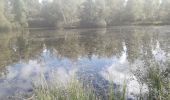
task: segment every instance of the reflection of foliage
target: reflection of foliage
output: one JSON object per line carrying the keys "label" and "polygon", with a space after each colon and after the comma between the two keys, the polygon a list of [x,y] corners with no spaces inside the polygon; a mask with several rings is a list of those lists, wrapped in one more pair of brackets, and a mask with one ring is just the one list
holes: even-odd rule
{"label": "reflection of foliage", "polygon": [[139,42],[140,39],[138,39],[142,37],[140,37],[141,35],[141,33],[140,32],[136,32],[135,30],[135,32],[131,31],[129,32],[133,32],[128,34],[124,37],[126,38],[125,41],[127,49],[128,57],[128,58],[132,63],[136,58],[137,60],[138,55],[139,57],[140,49],[139,44],[140,40]]}
{"label": "reflection of foliage", "polygon": [[96,55],[103,57],[103,56],[107,57],[111,57],[113,55],[117,55],[117,56],[121,54],[121,52],[123,49],[121,39],[118,34],[120,33],[115,33],[113,34],[108,31],[107,32],[104,30],[100,30],[98,31],[89,31],[82,33],[83,37],[80,38],[82,39],[79,39],[83,42],[82,43],[85,48],[86,55],[87,54],[91,54],[92,56],[92,54]]}
{"label": "reflection of foliage", "polygon": [[[31,44],[31,48],[29,48],[30,43],[27,43],[25,38],[27,38],[26,35],[24,35],[20,33],[4,33],[6,34],[1,34],[0,41],[0,53],[1,51],[0,58],[0,65],[1,67],[11,64],[9,63],[17,62],[22,59],[28,60],[29,59],[33,56],[38,55],[36,54],[40,51],[38,50],[40,49],[33,49],[38,47],[38,45],[36,46],[34,46],[34,44],[30,42]],[[37,52],[36,52],[37,50],[39,51]]]}
{"label": "reflection of foliage", "polygon": [[[111,57],[115,55],[119,57],[122,54],[124,42],[127,49],[127,58],[129,62],[133,62],[137,59],[145,60],[146,59],[152,59],[153,55],[152,54],[152,49],[156,47],[157,42],[159,38],[160,40],[166,37],[166,36],[161,37],[157,38],[157,35],[156,38],[152,31],[149,31],[149,32],[145,29],[138,29],[130,28],[126,29],[122,28],[115,28],[117,29],[112,29],[104,30],[106,29],[79,31],[69,31],[44,31],[42,34],[42,31],[30,31],[30,34],[25,34],[27,33],[22,34],[20,33],[16,35],[17,34],[8,35],[8,34],[1,36],[1,49],[2,53],[1,58],[5,59],[7,59],[3,61],[10,61],[9,59],[13,59],[11,61],[16,61],[19,59],[29,59],[36,56],[36,55],[40,55],[41,51],[44,49],[44,45],[46,45],[47,49],[52,50],[52,53],[56,54],[56,56],[61,57],[65,57],[70,58],[75,60],[77,58],[86,56],[90,57],[93,55],[95,55],[99,57]],[[162,46],[163,42],[160,42],[160,46]]]}
{"label": "reflection of foliage", "polygon": [[111,32],[107,32],[107,34],[106,35],[106,30],[97,30],[99,31],[94,30],[90,30],[88,31],[84,31],[80,32],[80,34],[74,31],[60,31],[54,34],[54,32],[50,32],[47,34],[42,33],[37,35],[35,34],[31,36],[31,37],[35,38],[32,40],[36,42],[38,40],[42,41],[47,47],[47,48],[53,52],[57,53],[57,56],[63,57],[67,57],[72,59],[76,59],[80,57],[85,56],[91,57],[92,55],[96,55],[99,57],[112,57],[112,55],[118,55],[120,56],[123,49],[121,39],[119,36],[119,33],[116,33],[112,34]]}
{"label": "reflection of foliage", "polygon": [[[127,49],[128,60],[131,62],[133,62],[137,59],[139,59],[143,60],[148,59],[148,60],[153,58],[152,50],[155,49],[156,46],[159,38],[161,39],[163,37],[159,37],[158,39],[157,34],[159,33],[158,31],[156,35],[155,33],[155,29],[154,31],[151,31],[147,29],[134,29],[136,30],[131,29],[127,29],[125,36],[124,34],[124,39]],[[163,44],[162,42],[161,44]]]}

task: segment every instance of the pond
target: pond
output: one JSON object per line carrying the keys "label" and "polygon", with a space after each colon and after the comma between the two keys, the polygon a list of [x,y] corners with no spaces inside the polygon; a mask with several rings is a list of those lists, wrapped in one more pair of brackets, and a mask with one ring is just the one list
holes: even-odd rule
{"label": "pond", "polygon": [[159,66],[161,72],[167,72],[167,77],[169,77],[170,69],[169,71],[170,66],[168,65],[170,60],[170,26],[146,26],[148,27],[142,26],[137,27],[131,26],[127,26],[117,27],[119,26],[111,28],[105,29],[80,29],[58,30],[28,30],[21,32],[1,33],[0,40],[0,100],[6,100],[10,99],[13,100],[16,96],[16,100],[21,96],[28,94],[31,94],[33,90],[33,86],[32,82],[38,81],[38,77],[42,74],[44,75],[45,79],[50,80],[52,76],[54,77],[64,85],[73,75],[77,76],[79,80],[83,80],[84,84],[92,83],[96,90],[96,93],[103,96],[103,99],[107,99],[103,93],[105,92],[105,88],[109,81],[113,81],[115,86],[122,86],[126,82],[127,86],[127,90],[126,97],[132,100],[136,98],[141,94],[143,95],[148,94],[149,90],[148,83],[148,78],[147,69],[154,65]]}

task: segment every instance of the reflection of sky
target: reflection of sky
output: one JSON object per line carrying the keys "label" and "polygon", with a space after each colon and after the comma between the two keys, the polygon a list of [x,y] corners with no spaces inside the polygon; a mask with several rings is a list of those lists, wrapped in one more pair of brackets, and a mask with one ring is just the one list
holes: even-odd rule
{"label": "reflection of sky", "polygon": [[[86,68],[86,72],[88,69],[92,69],[100,75],[101,75],[103,79],[111,81],[119,85],[123,85],[124,81],[126,80],[128,85],[127,88],[129,94],[126,95],[130,96],[130,93],[137,94],[139,94],[140,86],[138,82],[136,77],[131,73],[131,67],[127,59],[127,49],[125,45],[125,43],[123,43],[123,47],[124,49],[120,57],[113,56],[109,58],[99,58],[98,56],[94,55],[89,59],[88,57],[82,57],[80,58],[76,61],[72,61],[71,59],[65,58],[59,58],[52,54],[48,49],[44,47],[44,50],[39,58],[39,59],[34,60],[30,60],[28,63],[21,61],[18,63],[11,65],[10,64],[7,68],[7,75],[2,77],[2,81],[0,81],[0,97],[6,94],[9,94],[9,91],[16,91],[16,88],[23,88],[27,89],[31,88],[30,84],[29,84],[32,80],[36,80],[36,76],[37,78],[42,72],[46,77],[47,78],[52,80],[54,76],[57,82],[58,81],[64,84],[65,83],[70,80],[70,79],[76,72],[80,72],[83,70],[80,68]],[[161,50],[159,42],[157,42],[157,44],[156,48],[152,50],[154,57],[158,60],[166,59],[166,56],[163,50]],[[143,65],[142,64],[137,58],[134,64],[139,64]],[[9,85],[5,85],[3,84],[7,81]],[[5,90],[9,90],[6,93]],[[12,86],[13,88],[10,87]]]}
{"label": "reflection of sky", "polygon": [[[156,46],[156,48],[152,49],[152,53],[157,61],[161,61],[165,62],[167,59],[168,58],[165,52],[166,51],[164,51],[160,48],[160,44],[159,41],[157,41]],[[169,55],[169,54],[168,53],[168,55]]]}
{"label": "reflection of sky", "polygon": [[[54,78],[52,77],[55,77],[55,81],[57,80],[63,84],[67,82],[77,71],[81,72],[81,69],[79,68],[85,67],[83,68],[93,69],[96,71],[100,72],[103,68],[103,67],[111,65],[114,62],[116,62],[116,57],[113,56],[112,58],[99,58],[99,57],[94,55],[89,59],[88,57],[84,57],[80,58],[76,61],[73,61],[67,58],[59,58],[52,54],[48,49],[44,47],[44,50],[39,58],[35,60],[31,60],[27,62],[22,61],[22,60],[15,64],[7,66],[7,74],[4,76],[3,77],[4,80],[8,81],[9,85],[9,87],[4,87],[4,89],[0,89],[0,92],[3,92],[5,88],[5,90],[9,90],[15,92],[17,91],[15,90],[10,90],[12,85],[12,87],[22,89],[24,85],[26,90],[31,88],[30,83],[32,81],[38,81],[37,77],[39,77],[42,73],[46,76],[44,77],[53,80]],[[6,81],[1,81],[1,83],[4,83]],[[3,94],[10,94],[5,92],[6,93],[0,93]],[[1,87],[2,87],[2,84],[0,84],[0,88]],[[15,83],[17,84],[12,84]],[[0,97],[1,99],[1,94]]]}
{"label": "reflection of sky", "polygon": [[107,66],[107,68],[103,70],[102,70],[101,74],[107,79],[111,80],[117,83],[118,84],[119,84],[123,83],[127,76],[127,78],[130,76],[126,75],[129,73],[129,67],[128,69],[129,65],[127,60],[126,47],[125,45],[124,47],[124,52],[123,50],[122,54],[120,58],[115,58],[111,65],[109,66]]}
{"label": "reflection of sky", "polygon": [[125,82],[127,85],[127,94],[128,92],[127,96],[131,98],[134,97],[130,94],[139,94],[140,92],[140,85],[137,80],[135,76],[130,72],[130,68],[127,58],[127,49],[125,45],[123,46],[124,50],[120,58],[115,58],[111,65],[109,66],[108,66],[100,72],[103,77],[107,80],[112,81],[118,85],[119,85],[123,86]]}

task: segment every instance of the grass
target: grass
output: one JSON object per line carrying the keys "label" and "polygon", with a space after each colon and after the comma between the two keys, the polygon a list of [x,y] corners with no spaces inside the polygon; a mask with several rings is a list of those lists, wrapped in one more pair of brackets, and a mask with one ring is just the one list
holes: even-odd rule
{"label": "grass", "polygon": [[91,89],[87,89],[83,88],[83,85],[75,78],[73,78],[65,84],[59,83],[59,82],[54,84],[52,83],[46,83],[48,82],[44,79],[46,78],[41,77],[41,82],[38,86],[34,85],[35,86],[34,90],[35,94],[35,99],[38,100],[100,100],[96,98],[98,97],[96,95],[95,97],[93,90]]}
{"label": "grass", "polygon": [[[98,94],[97,94],[96,90],[93,85],[92,83],[87,84],[83,84],[82,81],[76,80],[78,79],[74,76],[73,76],[64,84],[58,81],[56,83],[55,80],[49,81],[44,78],[44,76],[41,76],[38,86],[37,84],[34,84],[34,100],[126,100],[127,98],[126,93],[127,95],[127,83],[125,80],[122,86],[120,86],[121,88],[114,87],[114,82],[110,82],[108,85],[108,88],[105,88],[107,92],[106,93],[107,98],[102,98],[104,97]],[[147,71],[147,77],[145,82],[143,82],[147,85],[148,89],[148,93],[147,91],[146,94],[141,94],[139,99],[137,100],[170,100],[170,82],[169,77],[164,75],[165,72],[159,69],[161,68],[158,65],[157,68],[154,64],[155,67],[149,67]],[[57,78],[55,75],[53,78]],[[103,93],[104,95],[106,94],[104,93]]]}
{"label": "grass", "polygon": [[160,67],[156,65],[157,66],[149,68],[147,73],[148,73],[147,81],[146,82],[148,86],[149,91],[148,98],[150,100],[170,100],[170,82],[169,77],[165,75],[166,71],[164,71],[160,70]]}
{"label": "grass", "polygon": [[[34,95],[35,93],[34,99],[37,100],[103,100],[102,96],[96,94],[95,90],[92,85],[83,86],[83,85],[80,81],[75,78],[77,77],[72,77],[70,81],[69,81],[65,84],[63,84],[59,82],[54,84],[50,82],[47,82],[44,77],[41,77],[41,80],[39,85],[38,86],[35,82],[34,85]],[[110,82],[106,99],[111,100],[119,100],[114,98],[119,98],[121,100],[125,100],[126,96],[126,84],[124,84],[122,91],[121,91],[118,93],[114,92],[114,90],[113,86],[114,86],[112,82]]]}
{"label": "grass", "polygon": [[[59,82],[52,84],[52,83],[47,81],[46,79],[42,77],[39,85],[34,84],[34,100],[103,100],[103,99],[102,96],[96,94],[95,90],[92,85],[84,86],[80,81],[75,78],[77,77],[73,77],[65,84],[63,84]],[[147,83],[149,92],[148,92],[147,96],[147,100],[170,100],[170,84],[169,80],[167,80],[165,81],[162,75],[158,69],[150,68],[152,69],[148,70],[148,81]],[[127,91],[127,85],[126,80],[118,91],[120,92],[115,91],[114,84],[114,82],[110,82],[109,85],[107,92],[107,96],[104,100],[125,100],[127,99],[126,95]],[[139,99],[142,100],[146,99],[143,97]]]}

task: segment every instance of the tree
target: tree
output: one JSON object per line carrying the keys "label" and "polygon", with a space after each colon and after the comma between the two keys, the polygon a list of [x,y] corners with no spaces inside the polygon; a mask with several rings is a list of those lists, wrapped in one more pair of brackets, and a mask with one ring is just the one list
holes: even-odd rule
{"label": "tree", "polygon": [[105,15],[105,7],[106,6],[102,5],[101,1],[95,2],[97,1],[90,0],[88,0],[84,2],[81,7],[80,18],[80,25],[83,27],[104,27],[106,26]]}
{"label": "tree", "polygon": [[166,23],[170,21],[170,1],[168,0],[42,0],[41,4],[38,0],[0,0],[0,18],[2,24],[3,21],[3,25],[1,24],[1,27],[7,26],[14,23],[16,26],[21,27],[26,27],[30,25],[29,27],[52,27],[56,28],[63,27],[80,27],[78,26],[85,27],[106,27],[106,25],[113,25],[132,24],[130,23],[136,24],[140,24],[147,23],[154,24],[158,22],[161,22]]}
{"label": "tree", "polygon": [[25,5],[26,7],[25,8],[27,12],[27,17],[29,18],[38,17],[40,14],[41,7],[39,1],[40,0],[25,0]]}
{"label": "tree", "polygon": [[124,15],[124,20],[127,22],[133,22],[142,21],[143,17],[143,0],[128,0],[125,6]]}
{"label": "tree", "polygon": [[41,12],[42,10],[41,14],[42,18],[48,23],[46,23],[48,27],[61,27],[63,23],[64,19],[62,12],[60,10],[60,6],[54,2],[43,2],[42,7],[42,8]]}
{"label": "tree", "polygon": [[78,21],[78,15],[77,10],[78,12],[78,6],[80,5],[81,1],[81,0],[80,1],[70,0],[54,0],[50,2],[49,1],[45,1],[41,4],[43,5],[42,8],[42,16],[49,24],[50,25],[56,27],[73,26],[71,25]]}
{"label": "tree", "polygon": [[107,14],[106,20],[108,25],[122,24],[120,23],[122,23],[123,12],[124,8],[125,0],[106,0],[106,16]]}
{"label": "tree", "polygon": [[10,24],[6,17],[5,18],[4,9],[5,1],[4,0],[0,0],[0,31],[6,31],[10,29]]}
{"label": "tree", "polygon": [[[159,17],[160,2],[160,0],[144,0],[144,8],[143,6],[144,14],[144,20],[153,22],[154,21],[158,19]],[[162,0],[163,1],[165,0]]]}
{"label": "tree", "polygon": [[170,20],[170,0],[162,0],[162,3],[160,5],[160,14],[159,12],[161,20],[165,23],[168,23]]}
{"label": "tree", "polygon": [[54,5],[58,5],[58,8],[55,10],[59,10],[60,14],[62,15],[62,19],[64,19],[61,21],[64,21],[65,26],[66,25],[74,23],[77,19],[78,17],[78,12],[77,14],[78,7],[82,1],[83,0],[77,0],[79,1],[75,0],[54,0]]}
{"label": "tree", "polygon": [[25,4],[25,0],[12,0],[11,2],[13,7],[14,21],[20,25],[22,27],[27,27],[28,25],[27,21],[27,17],[26,14],[27,16],[26,12],[27,13]]}

